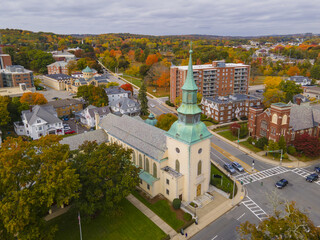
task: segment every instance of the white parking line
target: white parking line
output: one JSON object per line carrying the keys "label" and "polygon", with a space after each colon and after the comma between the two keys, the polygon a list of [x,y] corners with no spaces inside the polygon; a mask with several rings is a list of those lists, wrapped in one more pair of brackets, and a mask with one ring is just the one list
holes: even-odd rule
{"label": "white parking line", "polygon": [[246,214],[244,213],[239,217],[237,219],[238,221]]}
{"label": "white parking line", "polygon": [[218,236],[217,234],[216,236],[211,239],[212,240],[216,239]]}

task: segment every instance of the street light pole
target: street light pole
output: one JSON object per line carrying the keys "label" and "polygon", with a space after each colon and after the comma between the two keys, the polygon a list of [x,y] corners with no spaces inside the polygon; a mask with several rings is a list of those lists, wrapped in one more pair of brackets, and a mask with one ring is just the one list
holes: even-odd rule
{"label": "street light pole", "polygon": [[282,159],[283,153],[283,149],[281,149],[280,163],[280,167],[282,164]]}

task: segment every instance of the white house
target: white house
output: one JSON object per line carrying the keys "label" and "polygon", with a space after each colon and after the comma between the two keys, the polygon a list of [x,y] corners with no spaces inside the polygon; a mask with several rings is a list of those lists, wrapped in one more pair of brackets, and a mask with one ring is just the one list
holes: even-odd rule
{"label": "white house", "polygon": [[109,104],[113,102],[118,100],[119,99],[126,97],[127,98],[131,97],[131,93],[130,91],[126,91],[120,87],[116,86],[117,87],[110,87],[105,89],[105,91],[108,97]]}
{"label": "white house", "polygon": [[57,117],[57,113],[53,107],[54,106],[43,106],[35,105],[29,110],[22,111],[21,122],[15,122],[14,125],[15,132],[19,135],[25,135],[30,137],[34,140],[46,135],[50,134],[63,135],[64,133],[63,124],[62,120]]}
{"label": "white house", "polygon": [[99,115],[99,119],[103,119],[104,117],[110,113],[110,108],[107,106],[103,107],[99,107],[99,108],[92,105],[89,105],[88,107],[83,110],[80,114],[80,119],[81,123],[87,126],[87,127],[92,128],[95,126],[96,120],[96,118],[95,120],[97,114]]}
{"label": "white house", "polygon": [[137,102],[127,97],[123,97],[119,99],[115,101],[114,101],[109,104],[113,113],[117,115],[124,115],[135,116],[140,115],[140,104]]}
{"label": "white house", "polygon": [[292,76],[287,79],[285,80],[288,81],[294,81],[297,85],[306,86],[311,85],[312,80],[307,77],[301,76]]}

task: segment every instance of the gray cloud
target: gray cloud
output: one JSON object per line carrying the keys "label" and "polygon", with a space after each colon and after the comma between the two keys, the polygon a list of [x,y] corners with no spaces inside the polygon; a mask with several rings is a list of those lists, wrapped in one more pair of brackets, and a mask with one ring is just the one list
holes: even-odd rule
{"label": "gray cloud", "polygon": [[307,2],[302,0],[201,0],[194,1],[188,0],[162,0],[158,1],[150,0],[67,0],[0,0],[0,28],[16,28],[37,31],[48,31],[58,33],[93,33],[124,32],[159,35],[168,34],[202,34],[225,35],[240,35],[244,36],[251,35],[278,34],[301,33],[307,32],[320,33],[320,0],[315,0]]}

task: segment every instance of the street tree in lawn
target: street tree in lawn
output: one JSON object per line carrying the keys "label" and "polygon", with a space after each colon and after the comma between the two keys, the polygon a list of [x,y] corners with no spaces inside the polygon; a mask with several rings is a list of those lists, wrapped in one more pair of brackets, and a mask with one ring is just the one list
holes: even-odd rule
{"label": "street tree in lawn", "polygon": [[178,117],[175,115],[171,113],[167,113],[169,114],[161,114],[161,115],[157,117],[157,124],[155,126],[166,131],[168,131],[173,123],[177,120],[178,120]]}
{"label": "street tree in lawn", "polygon": [[280,205],[284,205],[285,211],[278,210],[278,207],[275,208],[273,215],[272,215],[261,222],[257,225],[251,223],[247,221],[241,224],[237,229],[241,236],[241,239],[253,239],[251,240],[269,239],[298,240],[303,239],[320,239],[320,228],[317,228],[305,213],[302,212],[296,207],[295,202],[289,202]]}
{"label": "street tree in lawn", "polygon": [[140,103],[141,109],[141,114],[145,116],[146,115],[148,114],[148,106],[147,91],[145,81],[143,81],[141,86],[139,90],[138,99]]}
{"label": "street tree in lawn", "polygon": [[80,177],[80,182],[82,186],[80,192],[80,197],[76,201],[76,205],[84,216],[93,216],[101,212],[117,211],[120,201],[128,195],[139,184],[139,176],[138,178],[139,169],[130,162],[132,150],[126,150],[118,145],[114,144],[109,145],[103,144],[99,145],[95,142],[86,142],[78,148],[80,149],[74,153],[73,165]]}
{"label": "street tree in lawn", "polygon": [[[48,212],[52,205],[56,203],[59,206],[69,203],[71,199],[78,197],[77,192],[80,186],[78,176],[70,166],[69,157],[69,149],[68,145],[63,145],[59,143],[60,137],[53,135],[49,135],[34,141],[23,141],[22,137],[16,138],[8,138],[4,141],[0,150],[0,239],[9,239],[16,235],[18,239],[52,239],[55,228],[46,224],[43,218]],[[5,235],[10,236],[10,238],[3,237]]]}

